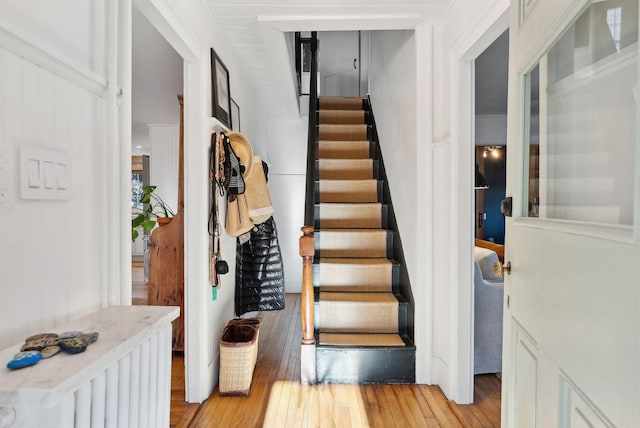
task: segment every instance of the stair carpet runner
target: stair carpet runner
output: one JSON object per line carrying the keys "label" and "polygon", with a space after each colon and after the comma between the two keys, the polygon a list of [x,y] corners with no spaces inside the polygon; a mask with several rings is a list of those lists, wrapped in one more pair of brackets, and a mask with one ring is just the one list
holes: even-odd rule
{"label": "stair carpet runner", "polygon": [[398,263],[391,260],[390,231],[386,229],[386,207],[381,200],[381,184],[377,178],[362,98],[320,97],[317,152],[316,195],[316,246],[319,259],[314,266],[314,283],[316,287],[316,329],[319,333],[319,346],[356,347],[404,347],[405,343],[400,335],[405,327],[399,323],[399,295],[394,292],[394,266]]}

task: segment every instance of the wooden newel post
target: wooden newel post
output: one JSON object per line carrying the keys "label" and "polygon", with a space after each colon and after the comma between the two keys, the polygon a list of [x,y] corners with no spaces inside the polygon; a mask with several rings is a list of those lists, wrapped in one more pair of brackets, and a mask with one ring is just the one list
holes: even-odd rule
{"label": "wooden newel post", "polygon": [[312,273],[314,252],[315,252],[314,245],[313,228],[308,226],[302,227],[303,235],[300,239],[300,254],[303,259],[303,266],[301,314],[302,320],[302,331],[303,335],[302,340],[303,344],[315,344],[314,331],[314,302],[313,279]]}
{"label": "wooden newel post", "polygon": [[315,352],[314,321],[314,300],[313,277],[313,260],[315,249],[313,233],[313,227],[307,226],[301,228],[303,235],[299,240],[300,254],[303,260],[302,295],[301,310],[302,332],[301,355],[301,383],[306,384],[314,384],[316,379]]}

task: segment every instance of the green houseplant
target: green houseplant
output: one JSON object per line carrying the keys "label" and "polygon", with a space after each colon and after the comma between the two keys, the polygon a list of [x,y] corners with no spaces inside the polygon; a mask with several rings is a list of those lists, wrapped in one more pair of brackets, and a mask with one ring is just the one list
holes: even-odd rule
{"label": "green houseplant", "polygon": [[132,219],[132,241],[135,241],[139,235],[137,228],[140,227],[147,231],[151,231],[155,227],[157,218],[168,218],[173,217],[175,213],[157,194],[153,193],[157,186],[143,186],[143,192],[140,200],[146,207],[142,212]]}

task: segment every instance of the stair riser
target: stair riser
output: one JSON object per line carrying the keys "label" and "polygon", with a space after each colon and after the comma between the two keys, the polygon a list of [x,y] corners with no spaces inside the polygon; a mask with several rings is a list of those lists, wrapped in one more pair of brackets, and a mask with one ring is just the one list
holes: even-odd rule
{"label": "stair riser", "polygon": [[[359,267],[352,268],[344,267],[340,270],[344,279],[341,283],[349,285],[341,285],[336,281],[330,281],[328,286],[326,281],[322,277],[320,264],[317,260],[313,265],[313,275],[314,287],[320,289],[322,283],[324,284],[321,291],[362,291],[369,292],[386,291],[386,278],[380,281],[376,284],[366,283],[368,284],[358,284],[359,273],[361,268]],[[397,293],[399,289],[400,271],[400,264],[394,263],[391,268],[390,289],[392,292]]]}
{"label": "stair riser", "polygon": [[[323,214],[323,205],[315,205],[315,228],[327,228],[331,229],[346,228],[387,228],[388,224],[388,205],[381,205],[379,210],[374,218],[364,218],[367,214],[367,210],[354,209],[352,213],[348,214],[343,217],[333,216],[335,218],[327,218],[327,211],[333,214],[334,209],[326,209]],[[363,211],[363,215],[359,215],[359,211]]]}
{"label": "stair riser", "polygon": [[[360,245],[349,246],[348,243],[343,241],[339,247],[336,244],[329,247],[325,244],[323,247],[322,237],[323,233],[322,231],[315,231],[314,236],[315,251],[317,257],[343,257],[347,258],[352,257],[385,257],[391,259],[393,256],[393,233],[389,231],[385,235],[386,246],[378,249],[369,247],[364,248]],[[335,243],[336,239],[332,238],[329,240]],[[369,239],[366,236],[360,239]]]}
{"label": "stair riser", "polygon": [[[331,114],[322,114],[319,109],[316,113],[316,123],[321,124],[370,124],[370,114],[368,111],[358,110],[347,110],[347,112],[353,112],[353,114],[343,114],[343,117],[336,117]],[[324,109],[325,111],[344,112],[346,110],[331,110]]]}
{"label": "stair riser", "polygon": [[[335,202],[339,203],[342,202],[367,203],[378,202],[383,202],[383,185],[382,181],[376,181],[376,189],[375,193],[368,194],[356,193],[352,194],[339,192],[335,194],[325,193],[321,195],[320,192],[320,180],[315,180],[315,204],[322,202],[330,203]],[[350,189],[345,189],[346,193]]]}
{"label": "stair riser", "polygon": [[[360,168],[354,169],[349,162],[342,162],[334,163],[335,167],[330,169],[326,168],[321,171],[320,168],[320,160],[315,160],[315,180],[325,179],[330,180],[340,180],[351,179],[355,180],[378,179],[379,173],[379,162],[375,160],[370,164],[371,166],[364,168]],[[353,165],[357,165],[355,162]]]}
{"label": "stair riser", "polygon": [[[394,321],[392,325],[384,326],[378,329],[371,328],[371,323],[366,320],[375,319],[379,312],[375,305],[358,304],[354,314],[355,321],[343,325],[331,319],[332,326],[328,328],[322,324],[322,318],[321,305],[319,301],[319,296],[316,292],[314,307],[315,312],[314,323],[315,331],[353,333],[393,333],[406,334],[407,330],[408,312],[408,301],[398,301],[398,319]],[[358,318],[358,314],[363,315]]]}
{"label": "stair riser", "polygon": [[318,108],[325,110],[363,110],[368,111],[368,100],[364,98],[356,100],[347,100],[340,97],[320,97],[318,103]]}
{"label": "stair riser", "polygon": [[391,348],[345,348],[326,346],[317,346],[316,361],[317,383],[401,383],[415,383],[415,347]]}
{"label": "stair riser", "polygon": [[315,155],[316,159],[322,158],[325,159],[361,159],[365,158],[374,159],[376,151],[375,143],[368,141],[368,149],[366,148],[365,143],[359,143],[349,148],[349,141],[345,141],[342,147],[335,147],[337,144],[327,144],[323,143],[321,148],[321,142],[315,142]]}
{"label": "stair riser", "polygon": [[[345,128],[355,125],[317,125],[317,140],[357,141],[364,140],[371,140],[372,136],[372,132],[371,127],[363,124],[362,129],[349,129]],[[354,126],[358,128],[358,125]],[[343,127],[345,129],[339,129]]]}

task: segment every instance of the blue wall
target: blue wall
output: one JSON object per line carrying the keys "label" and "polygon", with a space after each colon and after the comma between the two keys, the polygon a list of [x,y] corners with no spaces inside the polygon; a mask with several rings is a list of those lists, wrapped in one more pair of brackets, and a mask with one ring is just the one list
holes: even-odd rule
{"label": "blue wall", "polygon": [[489,188],[484,191],[484,210],[486,214],[486,219],[484,223],[484,240],[491,240],[492,237],[494,242],[504,244],[505,226],[504,217],[500,211],[500,207],[501,201],[505,198],[506,180],[506,148],[504,147],[499,152],[501,157],[495,158],[490,155],[484,159],[484,174],[489,184]]}

